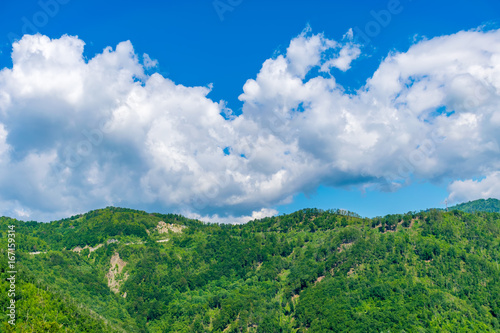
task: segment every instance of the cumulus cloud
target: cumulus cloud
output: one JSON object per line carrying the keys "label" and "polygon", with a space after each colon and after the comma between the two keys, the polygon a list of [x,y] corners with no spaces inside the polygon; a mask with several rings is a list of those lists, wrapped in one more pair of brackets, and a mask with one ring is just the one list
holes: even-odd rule
{"label": "cumulus cloud", "polygon": [[[145,54],[141,63],[130,42],[122,42],[114,48],[109,47],[88,61],[83,58],[84,41],[68,35],[55,40],[41,35],[27,35],[13,45],[13,67],[0,70],[0,214],[46,220],[61,217],[107,205],[146,206],[158,211],[173,211],[217,221],[243,222],[248,219],[276,214],[272,207],[290,201],[295,194],[314,190],[318,185],[374,187],[384,190],[395,190],[416,180],[469,179],[487,176],[480,184],[498,184],[497,173],[500,168],[498,107],[500,100],[500,31],[467,31],[418,42],[405,52],[390,53],[362,88],[350,94],[335,79],[335,70],[347,71],[361,53],[360,46],[353,44],[352,29],[339,42],[307,29],[291,41],[285,53],[265,61],[256,77],[245,82],[241,96],[242,115],[223,118],[228,111],[224,102],[216,102],[207,97],[212,87],[186,87],[156,73],[145,73],[158,64]],[[450,197],[460,192],[459,181],[450,185]]]}
{"label": "cumulus cloud", "polygon": [[[353,94],[346,94],[333,78],[314,77],[305,82],[286,61],[287,55],[266,61],[256,79],[247,81],[240,99],[244,102],[243,117],[256,122],[264,129],[297,152],[293,155],[295,164],[312,166],[316,161],[315,180],[332,185],[339,185],[369,181],[392,190],[411,178],[437,180],[447,177],[473,176],[486,168],[498,168],[498,160],[491,156],[497,156],[499,135],[497,115],[495,111],[499,96],[499,31],[488,32],[464,32],[420,42],[406,52],[389,55],[362,89]],[[321,66],[319,59],[314,65]]]}
{"label": "cumulus cloud", "polygon": [[477,199],[500,198],[500,172],[496,171],[489,174],[481,180],[475,180],[471,179],[467,180],[460,180],[454,181],[448,186],[449,195],[448,200],[452,203],[469,201]]}

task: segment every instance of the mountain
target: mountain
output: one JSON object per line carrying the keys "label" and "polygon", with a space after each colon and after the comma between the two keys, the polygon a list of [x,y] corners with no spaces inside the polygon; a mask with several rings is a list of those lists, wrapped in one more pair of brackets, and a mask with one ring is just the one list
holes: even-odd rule
{"label": "mountain", "polygon": [[[500,332],[500,213],[431,210],[426,212],[390,215],[369,219],[341,210],[304,209],[291,214],[255,220],[243,225],[227,225],[209,224],[172,214],[160,214],[113,207],[109,207],[49,223],[24,222],[4,217],[0,218],[1,288],[8,291],[10,274],[6,255],[10,229],[15,229],[16,307],[16,323],[14,328],[4,316],[1,323],[4,332],[344,332]],[[5,314],[11,298],[3,291],[0,298]]]}
{"label": "mountain", "polygon": [[477,212],[500,212],[500,200],[491,198],[487,199],[482,199],[471,201],[464,203],[458,204],[449,208],[449,210],[458,210],[470,213]]}

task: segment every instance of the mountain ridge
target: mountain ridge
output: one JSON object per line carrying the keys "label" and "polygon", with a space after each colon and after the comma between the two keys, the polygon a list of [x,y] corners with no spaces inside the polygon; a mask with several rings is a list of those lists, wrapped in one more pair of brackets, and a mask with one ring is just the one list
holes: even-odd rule
{"label": "mountain ridge", "polygon": [[[1,285],[6,288],[7,225],[16,225],[16,255],[19,274],[18,316],[17,331],[3,321],[4,332],[30,331],[30,327],[46,327],[49,332],[285,332],[420,331],[456,331],[499,332],[500,298],[500,214],[493,212],[474,212],[433,210],[368,218],[342,210],[303,209],[290,214],[264,218],[240,225],[206,223],[174,214],[149,213],[125,208],[108,207],[48,223],[24,222],[4,217],[0,218]],[[1,304],[6,304],[8,296],[0,294]],[[77,317],[69,315],[79,308]]]}
{"label": "mountain ridge", "polygon": [[448,209],[452,210],[455,209],[470,213],[473,212],[500,212],[500,200],[493,198],[486,199],[479,199],[458,204],[453,206]]}

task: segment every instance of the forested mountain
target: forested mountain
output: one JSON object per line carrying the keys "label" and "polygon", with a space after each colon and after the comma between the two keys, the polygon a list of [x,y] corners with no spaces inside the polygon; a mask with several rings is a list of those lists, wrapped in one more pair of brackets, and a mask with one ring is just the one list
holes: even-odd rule
{"label": "forested mountain", "polygon": [[[0,217],[2,290],[8,290],[7,244],[9,225],[15,225],[16,241],[16,326],[10,325],[4,316],[1,324],[4,332],[389,332],[500,332],[500,213],[431,210],[367,219],[347,211],[306,209],[290,214],[253,221],[243,225],[208,224],[171,214],[165,215],[111,207],[49,223],[25,222]],[[0,299],[5,314],[9,303],[8,293],[2,292]]]}
{"label": "forested mountain", "polygon": [[458,204],[450,208],[450,210],[454,210],[454,209],[470,213],[477,212],[500,212],[500,200],[491,198],[487,199],[482,199],[471,201],[464,203]]}

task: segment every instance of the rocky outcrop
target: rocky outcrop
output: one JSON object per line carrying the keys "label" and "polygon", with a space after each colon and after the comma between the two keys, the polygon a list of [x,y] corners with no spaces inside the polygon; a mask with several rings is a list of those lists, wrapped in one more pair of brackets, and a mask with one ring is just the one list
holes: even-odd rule
{"label": "rocky outcrop", "polygon": [[129,276],[126,272],[122,274],[123,270],[127,263],[120,258],[118,252],[115,252],[111,258],[110,263],[110,268],[106,276],[108,282],[108,286],[113,293],[118,293],[120,288],[121,284],[127,280]]}

